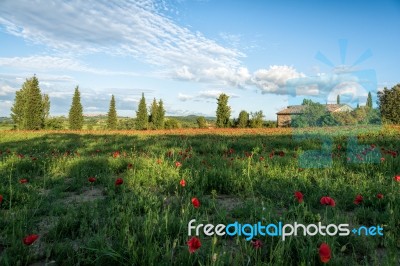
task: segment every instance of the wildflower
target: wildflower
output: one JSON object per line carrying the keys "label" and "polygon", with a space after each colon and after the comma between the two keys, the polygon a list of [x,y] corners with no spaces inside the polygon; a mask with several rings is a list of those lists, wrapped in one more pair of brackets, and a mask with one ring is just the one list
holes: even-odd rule
{"label": "wildflower", "polygon": [[96,180],[96,178],[94,177],[89,177],[88,180],[90,183],[94,183]]}
{"label": "wildflower", "polygon": [[196,198],[192,198],[191,200],[192,204],[195,208],[199,208],[200,206],[200,201]]}
{"label": "wildflower", "polygon": [[377,196],[378,199],[383,199],[384,196],[382,195],[384,194],[378,193]]}
{"label": "wildflower", "polygon": [[28,180],[26,179],[20,179],[19,182],[21,184],[28,183]]}
{"label": "wildflower", "polygon": [[128,169],[132,169],[133,165],[132,163],[129,163],[127,166]]}
{"label": "wildflower", "polygon": [[252,239],[254,240],[251,240],[251,243],[254,249],[258,249],[262,247],[262,241],[257,239],[256,240]]}
{"label": "wildflower", "polygon": [[123,179],[121,178],[117,178],[115,182],[115,185],[118,186],[122,184],[123,184]]}
{"label": "wildflower", "polygon": [[335,201],[331,198],[327,196],[325,196],[320,199],[320,203],[323,205],[328,205],[334,207],[335,207]]}
{"label": "wildflower", "polygon": [[200,240],[196,237],[192,237],[188,242],[187,240],[187,244],[189,248],[189,252],[192,253],[193,253],[198,250],[201,246],[201,244]]}
{"label": "wildflower", "polygon": [[180,182],[180,184],[183,188],[184,187],[186,186],[186,182],[183,178]]}
{"label": "wildflower", "polygon": [[23,243],[26,245],[30,245],[34,243],[39,237],[38,235],[33,234],[31,235],[26,236],[23,240]]}
{"label": "wildflower", "polygon": [[294,194],[300,204],[301,203],[303,202],[303,195],[300,191],[296,191]]}
{"label": "wildflower", "polygon": [[1,194],[0,196],[0,204],[1,204],[3,200],[3,196]]}
{"label": "wildflower", "polygon": [[398,175],[394,177],[394,179],[396,182],[400,182],[400,175]]}
{"label": "wildflower", "polygon": [[355,199],[354,202],[354,204],[359,205],[361,202],[362,204],[363,199],[362,195],[358,194]]}
{"label": "wildflower", "polygon": [[181,163],[177,161],[176,163],[175,161],[175,165],[177,168],[183,165]]}
{"label": "wildflower", "polygon": [[322,243],[319,248],[319,253],[320,259],[322,263],[328,263],[331,258],[331,250],[328,244],[324,243]]}

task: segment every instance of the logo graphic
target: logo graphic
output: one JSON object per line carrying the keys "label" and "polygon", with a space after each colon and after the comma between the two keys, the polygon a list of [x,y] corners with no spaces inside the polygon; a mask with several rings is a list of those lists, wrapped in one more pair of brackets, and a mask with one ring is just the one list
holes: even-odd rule
{"label": "logo graphic", "polygon": [[[341,124],[334,119],[333,113],[346,112],[354,111],[366,116],[367,109],[365,107],[369,93],[372,98],[372,103],[376,103],[377,89],[377,81],[375,69],[362,69],[360,65],[372,56],[372,52],[368,49],[363,53],[351,64],[347,64],[346,60],[347,52],[347,40],[339,40],[340,59],[341,65],[336,65],[321,52],[317,52],[315,58],[320,62],[331,69],[331,73],[320,73],[313,77],[303,77],[289,80],[286,85],[289,98],[289,104],[288,109],[299,110],[292,114],[290,119],[293,129],[293,141],[300,143],[308,142],[315,146],[319,147],[319,149],[305,151],[299,156],[298,160],[300,168],[324,168],[332,166],[332,153],[334,141],[332,135],[343,133],[339,127],[335,130],[330,129],[336,134],[324,134],[306,133],[299,125],[302,121],[300,118],[308,120],[307,122],[315,126],[335,126]],[[370,145],[358,145],[357,133],[352,133],[347,140],[346,150],[348,163],[378,163],[380,159],[380,154],[377,148],[371,149]],[[316,106],[313,110],[320,110],[327,111],[327,116],[326,114],[312,120],[314,116],[310,115],[312,109],[307,106],[313,105]],[[316,105],[313,103],[320,103]]]}

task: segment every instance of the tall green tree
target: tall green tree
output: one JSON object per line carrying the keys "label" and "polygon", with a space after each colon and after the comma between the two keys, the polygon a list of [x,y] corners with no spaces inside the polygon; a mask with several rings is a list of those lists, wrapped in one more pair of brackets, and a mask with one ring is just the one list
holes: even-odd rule
{"label": "tall green tree", "polygon": [[83,126],[83,109],[82,105],[80,101],[80,96],[79,87],[77,86],[74,93],[71,106],[69,113],[69,128],[73,130],[81,130]]}
{"label": "tall green tree", "polygon": [[249,113],[243,110],[239,113],[239,114],[236,126],[239,128],[246,128],[249,124]]}
{"label": "tall green tree", "polygon": [[136,129],[140,130],[144,130],[148,128],[148,116],[145,98],[144,95],[144,93],[142,93],[142,97],[139,103],[138,110],[136,113]]}
{"label": "tall green tree", "polygon": [[17,91],[14,103],[11,109],[11,116],[18,129],[36,130],[44,128],[46,120],[49,114],[50,104],[49,98],[47,94],[42,94],[39,86],[39,82],[35,75],[31,78],[26,80],[22,86],[21,90]]}
{"label": "tall green tree", "polygon": [[158,113],[157,124],[156,122],[157,129],[163,129],[164,127],[165,113],[166,113],[163,102],[160,98],[158,105]]}
{"label": "tall green tree", "polygon": [[150,113],[149,120],[151,129],[157,129],[157,125],[159,116],[158,112],[159,112],[158,104],[155,98],[154,98],[152,103],[150,107]]}
{"label": "tall green tree", "polygon": [[109,110],[107,116],[107,128],[113,130],[114,130],[118,127],[117,126],[118,123],[117,118],[116,104],[115,99],[113,94],[110,101]]}
{"label": "tall green tree", "polygon": [[340,104],[340,95],[337,95],[337,104]]}
{"label": "tall green tree", "polygon": [[384,122],[387,122],[395,124],[400,124],[400,110],[399,106],[400,100],[400,84],[396,84],[392,89],[388,89],[385,87],[383,91],[379,91],[378,94],[378,103],[381,116]]}
{"label": "tall green tree", "polygon": [[228,102],[229,96],[223,93],[222,92],[217,100],[217,106],[216,117],[217,115],[216,122],[216,126],[219,128],[225,128],[230,126],[230,119],[231,109],[229,105],[228,107]]}
{"label": "tall green tree", "polygon": [[372,99],[371,92],[368,92],[367,103],[366,101],[366,106],[371,109],[373,108],[373,104]]}

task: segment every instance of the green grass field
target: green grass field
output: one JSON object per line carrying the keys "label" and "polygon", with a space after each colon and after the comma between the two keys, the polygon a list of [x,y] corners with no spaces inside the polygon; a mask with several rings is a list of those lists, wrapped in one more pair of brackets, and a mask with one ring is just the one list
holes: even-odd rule
{"label": "green grass field", "polygon": [[[347,129],[325,129],[294,132],[288,129],[207,131],[189,130],[154,132],[150,134],[133,132],[108,133],[99,131],[82,133],[46,131],[32,132],[2,131],[0,139],[0,193],[3,197],[0,207],[0,265],[46,265],[54,265],[321,265],[318,249],[322,243],[327,243],[331,249],[330,265],[400,265],[400,184],[394,177],[400,174],[400,129],[386,127],[382,130],[365,128],[358,131]],[[384,236],[290,236],[284,241],[279,237],[257,236],[263,245],[257,248],[243,236],[207,236],[200,233],[201,248],[190,254],[188,247],[188,222],[196,218],[196,223],[227,224],[237,221],[243,223],[313,223],[332,224],[348,223],[351,227],[381,225]],[[335,207],[321,205],[320,198],[327,195],[336,201]],[[23,238],[34,233],[40,237],[30,245],[24,245]],[[318,149],[324,156],[305,157],[306,151]],[[297,190],[304,195],[304,203],[299,203],[294,194]],[[197,209],[190,200],[195,197],[201,202]],[[358,205],[354,203],[357,194],[364,198]],[[123,184],[115,185],[117,178],[122,178]],[[329,161],[333,164],[323,168],[322,163]],[[298,165],[304,157],[309,164]],[[95,177],[95,182],[89,183],[89,177]],[[182,179],[187,183],[184,187],[180,184]],[[308,136],[301,140],[297,136]]]}

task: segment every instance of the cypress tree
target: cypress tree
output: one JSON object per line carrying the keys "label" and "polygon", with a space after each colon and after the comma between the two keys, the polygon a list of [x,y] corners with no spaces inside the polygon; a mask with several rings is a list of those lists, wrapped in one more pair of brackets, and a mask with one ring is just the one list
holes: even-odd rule
{"label": "cypress tree", "polygon": [[138,110],[136,113],[136,124],[135,128],[139,130],[143,130],[147,129],[148,125],[148,116],[146,104],[145,100],[144,93],[142,93],[142,97],[139,103]]}
{"label": "cypress tree", "polygon": [[373,106],[371,93],[370,91],[368,94],[366,105],[368,108],[372,109]]}
{"label": "cypress tree", "polygon": [[218,106],[217,105],[216,117],[217,115],[216,126],[219,128],[225,128],[230,126],[230,120],[231,109],[228,105],[228,102],[229,96],[225,94],[221,94],[217,100]]}
{"label": "cypress tree", "polygon": [[157,102],[155,98],[154,97],[152,104],[150,108],[150,114],[149,121],[151,124],[151,128],[153,129],[157,129],[158,120],[159,116],[158,111],[159,111]]}
{"label": "cypress tree", "polygon": [[107,119],[107,128],[110,129],[115,130],[117,127],[117,118],[116,105],[114,95],[112,95],[109,108]]}
{"label": "cypress tree", "polygon": [[337,104],[340,104],[340,95],[337,95]]}
{"label": "cypress tree", "polygon": [[27,97],[26,96],[26,86],[27,86],[26,82],[25,82],[21,90],[17,91],[16,92],[14,103],[11,109],[11,116],[18,129],[24,129],[25,113],[25,105]]}
{"label": "cypress tree", "polygon": [[38,130],[44,128],[45,120],[48,116],[50,107],[50,101],[48,95],[44,94],[42,96],[38,80],[35,75],[31,78],[26,80],[23,85],[21,90],[17,91],[14,103],[11,109],[11,116],[18,129]]}
{"label": "cypress tree", "polygon": [[69,113],[69,125],[70,129],[75,130],[81,130],[83,126],[83,109],[82,105],[80,101],[80,94],[78,85],[75,89],[74,95],[72,101],[71,107]]}
{"label": "cypress tree", "polygon": [[163,129],[164,127],[165,111],[163,104],[163,102],[160,98],[158,105],[158,112],[157,125],[157,129]]}

